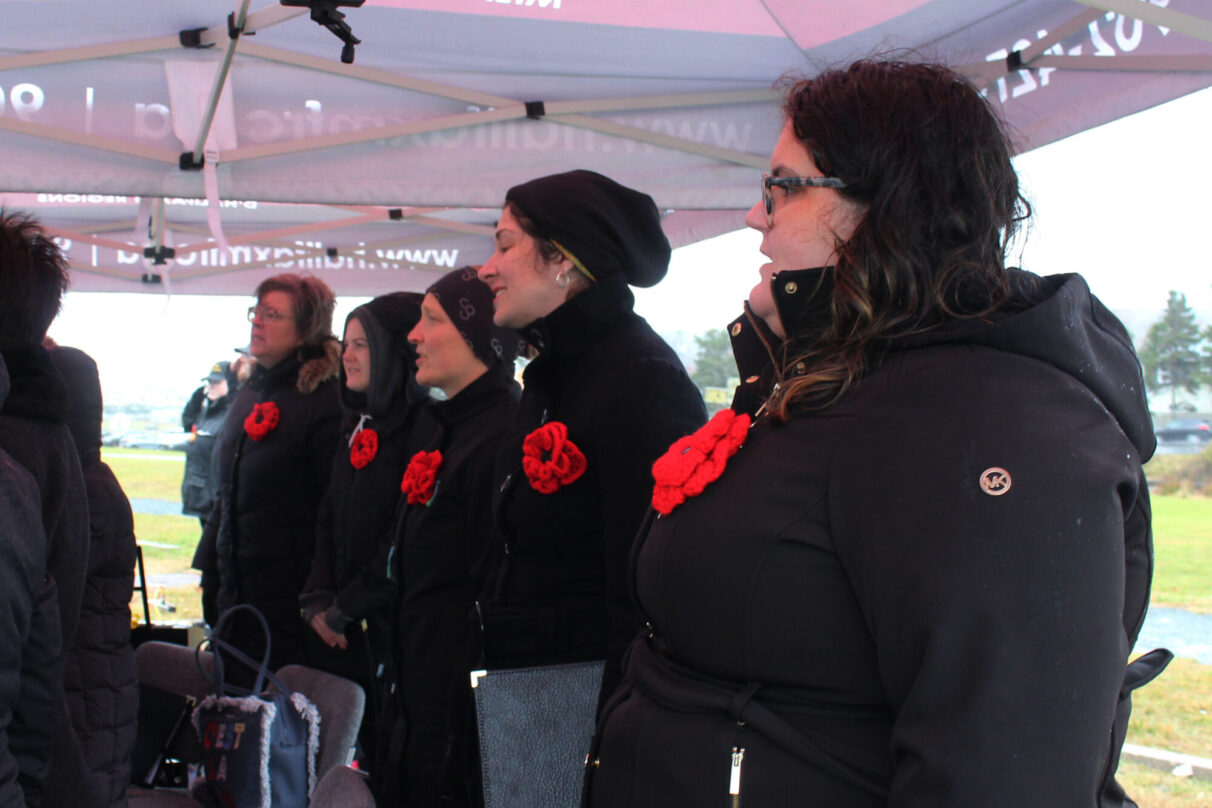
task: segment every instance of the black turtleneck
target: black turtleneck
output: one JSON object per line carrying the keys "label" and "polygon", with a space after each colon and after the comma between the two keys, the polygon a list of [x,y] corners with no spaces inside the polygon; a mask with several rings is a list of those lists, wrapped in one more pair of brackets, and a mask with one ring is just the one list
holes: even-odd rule
{"label": "black turtleneck", "polygon": [[[675,440],[693,431],[706,420],[701,398],[672,349],[632,310],[634,299],[622,275],[599,280],[523,332],[540,353],[526,369],[518,417],[498,456],[496,515],[507,553],[485,598],[485,649],[489,666],[534,665],[606,658],[603,693],[607,696],[618,679],[621,654],[640,628],[628,581],[628,560],[634,537],[652,496],[651,465]],[[569,438],[585,455],[588,467],[581,478],[549,495],[532,489],[521,468],[523,438],[543,424],[554,421],[565,423]]]}

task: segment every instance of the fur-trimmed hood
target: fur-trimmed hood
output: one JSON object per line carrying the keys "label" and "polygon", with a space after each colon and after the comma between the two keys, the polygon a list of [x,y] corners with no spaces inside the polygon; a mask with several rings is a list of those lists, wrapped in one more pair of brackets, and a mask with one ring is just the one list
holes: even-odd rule
{"label": "fur-trimmed hood", "polygon": [[304,395],[308,395],[314,392],[320,384],[330,379],[337,377],[340,369],[340,357],[341,351],[340,344],[334,337],[325,341],[320,349],[313,349],[309,356],[305,353],[299,368],[295,388]]}

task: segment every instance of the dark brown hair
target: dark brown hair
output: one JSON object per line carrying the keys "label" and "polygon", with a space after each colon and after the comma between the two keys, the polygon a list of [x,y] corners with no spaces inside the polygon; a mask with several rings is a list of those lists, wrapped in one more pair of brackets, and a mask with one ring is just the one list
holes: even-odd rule
{"label": "dark brown hair", "polygon": [[260,283],[254,293],[259,303],[268,292],[278,291],[290,294],[294,300],[295,314],[294,321],[306,347],[314,349],[320,347],[326,340],[335,339],[332,333],[332,320],[335,307],[335,295],[329,286],[319,278],[308,274],[301,275],[286,273],[270,277]]}
{"label": "dark brown hair", "polygon": [[551,240],[538,231],[537,227],[532,219],[516,205],[508,201],[505,205],[505,209],[509,210],[523,232],[535,239],[537,254],[541,260],[549,264],[563,261],[565,256]]}
{"label": "dark brown hair", "polygon": [[34,218],[26,213],[0,210],[0,349],[35,346],[39,344],[60,309],[62,296],[66,292],[69,280],[67,260],[53,240],[47,236]]}
{"label": "dark brown hair", "polygon": [[[866,60],[795,83],[788,91],[783,109],[795,135],[824,175],[842,178],[847,186],[837,192],[861,209],[860,221],[851,237],[838,245],[829,321],[821,338],[791,351],[783,365],[783,379],[769,401],[770,412],[783,419],[794,409],[817,409],[834,403],[874,365],[891,339],[934,328],[949,320],[984,316],[1004,305],[1009,295],[1004,262],[1006,246],[1030,212],[1011,162],[1012,149],[1004,126],[974,85],[947,67],[935,64]],[[807,370],[795,376],[785,372],[796,366]]]}

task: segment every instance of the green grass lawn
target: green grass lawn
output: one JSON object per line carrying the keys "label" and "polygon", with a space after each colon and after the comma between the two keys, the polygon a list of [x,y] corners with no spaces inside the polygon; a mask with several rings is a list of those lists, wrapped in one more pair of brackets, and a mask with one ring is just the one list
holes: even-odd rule
{"label": "green grass lawn", "polygon": [[1212,499],[1192,498],[1174,495],[1153,496],[1153,516],[1155,555],[1155,570],[1151,605],[1171,606],[1205,614],[1212,614]]}
{"label": "green grass lawn", "polygon": [[102,451],[102,460],[111,468],[123,487],[128,497],[179,501],[181,496],[181,484],[184,471],[184,453],[178,452],[116,448],[105,447]]}

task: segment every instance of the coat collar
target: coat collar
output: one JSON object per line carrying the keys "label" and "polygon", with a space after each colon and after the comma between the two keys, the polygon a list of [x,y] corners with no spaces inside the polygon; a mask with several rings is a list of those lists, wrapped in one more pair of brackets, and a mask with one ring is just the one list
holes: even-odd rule
{"label": "coat collar", "polygon": [[580,355],[591,344],[600,341],[602,334],[617,326],[620,321],[633,316],[634,296],[627,284],[626,277],[620,274],[603,278],[568,300],[547,316],[536,321],[522,330],[523,337],[540,353],[557,357]]}
{"label": "coat collar", "polygon": [[761,318],[754,314],[746,301],[743,314],[729,324],[728,331],[741,382],[734,397],[733,410],[754,414],[771,393],[783,367],[792,358],[821,337],[827,322],[833,286],[833,268],[827,267],[798,270],[787,270],[777,273],[771,280],[773,297],[780,321],[788,335],[786,340],[777,336]]}
{"label": "coat collar", "polygon": [[517,397],[521,390],[513,377],[513,363],[496,363],[452,398],[445,401],[433,401],[433,410],[439,420],[448,425],[457,424],[482,411],[487,404],[497,401],[501,395]]}
{"label": "coat collar", "polygon": [[4,349],[3,355],[9,374],[10,390],[1,410],[4,415],[46,421],[66,423],[68,415],[66,387],[47,350],[40,345]]}
{"label": "coat collar", "polygon": [[248,384],[258,392],[269,393],[294,386],[302,395],[310,395],[324,382],[337,377],[340,364],[340,347],[336,340],[328,339],[319,348],[302,348],[290,357],[268,369],[257,366]]}

